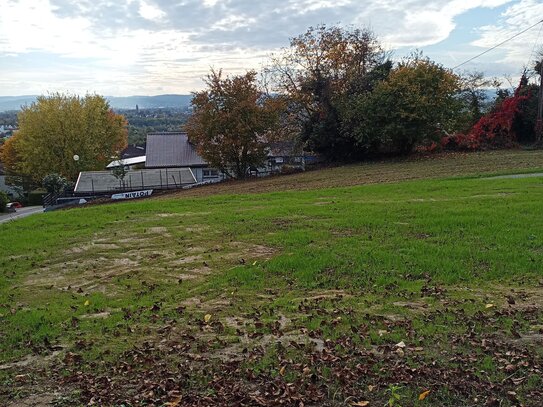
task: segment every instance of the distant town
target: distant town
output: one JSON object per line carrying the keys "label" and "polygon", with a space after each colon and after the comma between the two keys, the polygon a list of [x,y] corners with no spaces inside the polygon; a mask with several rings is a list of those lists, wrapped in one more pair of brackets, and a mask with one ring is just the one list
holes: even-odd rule
{"label": "distant town", "polygon": [[[133,145],[141,145],[145,143],[147,133],[152,132],[178,131],[185,122],[190,114],[190,105],[191,95],[160,95],[152,96],[106,97],[114,111],[123,115],[128,123],[128,144]],[[0,96],[0,142],[12,136],[14,131],[18,129],[17,114],[21,106],[29,105],[35,101],[36,96],[24,96],[14,97]]]}

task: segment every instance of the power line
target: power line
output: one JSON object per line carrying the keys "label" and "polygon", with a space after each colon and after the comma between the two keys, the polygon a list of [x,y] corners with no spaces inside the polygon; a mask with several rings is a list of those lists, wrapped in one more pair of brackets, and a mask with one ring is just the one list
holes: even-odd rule
{"label": "power line", "polygon": [[494,46],[475,56],[471,58],[452,68],[452,70],[454,70],[489,52],[497,48],[515,38],[528,31],[533,28],[539,24],[543,23],[543,20],[541,20],[536,23],[522,31],[509,38]]}
{"label": "power line", "polygon": [[537,37],[532,48],[532,50],[530,54],[530,59],[529,57],[528,64],[531,60],[532,62],[532,57],[534,56],[537,45],[538,45],[541,34],[542,28],[543,30],[543,25],[541,25],[539,29]]}

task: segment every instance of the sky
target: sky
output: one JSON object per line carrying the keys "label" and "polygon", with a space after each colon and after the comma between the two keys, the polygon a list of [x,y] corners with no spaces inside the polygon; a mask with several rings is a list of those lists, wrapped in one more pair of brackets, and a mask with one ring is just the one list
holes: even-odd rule
{"label": "sky", "polygon": [[[58,91],[78,94],[95,93],[110,96],[149,95],[173,93],[186,94],[204,88],[203,78],[211,68],[221,69],[228,74],[239,74],[251,69],[261,69],[270,55],[289,45],[289,39],[305,32],[308,27],[322,24],[371,29],[384,47],[398,60],[417,49],[432,59],[451,68],[543,19],[543,0],[225,0],[0,0],[0,96],[31,95]],[[543,23],[494,51],[462,67],[460,71],[482,71],[489,77],[507,77],[515,81],[543,46]]]}

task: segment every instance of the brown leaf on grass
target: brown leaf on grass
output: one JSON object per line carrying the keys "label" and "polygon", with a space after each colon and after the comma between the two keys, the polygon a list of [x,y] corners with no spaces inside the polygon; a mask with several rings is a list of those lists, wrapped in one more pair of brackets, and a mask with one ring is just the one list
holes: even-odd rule
{"label": "brown leaf on grass", "polygon": [[178,396],[169,402],[165,403],[165,406],[170,407],[177,407],[180,403],[182,399],[182,396]]}
{"label": "brown leaf on grass", "polygon": [[355,402],[351,404],[351,406],[356,407],[362,407],[369,406],[370,402],[368,401],[358,401],[360,402]]}
{"label": "brown leaf on grass", "polygon": [[423,400],[430,394],[431,390],[427,390],[423,392],[419,395],[418,399],[421,401]]}

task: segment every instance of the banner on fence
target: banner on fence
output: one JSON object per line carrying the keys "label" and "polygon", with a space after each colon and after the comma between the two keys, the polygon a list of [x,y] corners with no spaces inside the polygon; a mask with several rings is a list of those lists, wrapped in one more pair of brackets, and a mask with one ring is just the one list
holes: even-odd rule
{"label": "banner on fence", "polygon": [[111,196],[111,199],[117,200],[124,199],[131,199],[145,197],[152,195],[153,191],[154,190],[141,190],[143,191],[138,191],[130,192],[115,194]]}

